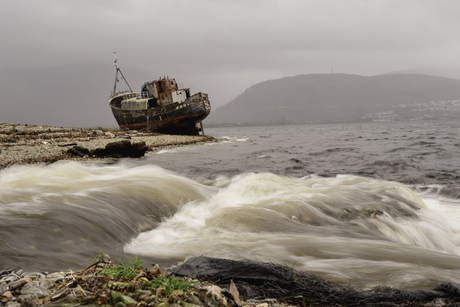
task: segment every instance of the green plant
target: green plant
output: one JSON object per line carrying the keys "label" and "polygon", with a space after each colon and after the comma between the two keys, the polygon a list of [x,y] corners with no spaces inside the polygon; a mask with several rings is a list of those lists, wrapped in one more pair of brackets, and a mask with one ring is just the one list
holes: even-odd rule
{"label": "green plant", "polygon": [[93,262],[93,264],[99,263],[99,262],[103,261],[104,257],[104,253],[101,252],[100,254],[96,256]]}
{"label": "green plant", "polygon": [[178,290],[186,291],[190,285],[196,285],[197,283],[192,281],[188,282],[183,281],[179,279],[173,278],[170,276],[166,276],[164,275],[150,281],[144,281],[141,285],[150,287],[154,289],[158,289],[159,287],[163,287],[168,295],[170,295],[173,291]]}
{"label": "green plant", "polygon": [[[134,260],[132,260],[128,259],[123,261],[123,265],[112,266],[104,268],[104,269],[101,273],[102,275],[109,276],[109,275],[115,277],[125,277],[129,279],[133,279],[142,271],[142,267],[143,261],[140,257],[136,256],[135,255]],[[96,258],[101,256],[100,255],[96,257]]]}

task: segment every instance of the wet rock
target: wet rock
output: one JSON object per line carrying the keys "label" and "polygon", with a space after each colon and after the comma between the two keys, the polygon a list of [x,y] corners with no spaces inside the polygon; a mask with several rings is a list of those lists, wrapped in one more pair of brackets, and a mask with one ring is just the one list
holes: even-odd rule
{"label": "wet rock", "polygon": [[31,294],[24,294],[26,295],[21,295],[18,297],[18,301],[21,305],[21,307],[38,307],[41,305],[39,299],[37,295]]}
{"label": "wet rock", "polygon": [[145,142],[132,143],[127,140],[121,140],[121,141],[109,143],[103,148],[99,148],[94,150],[91,154],[95,156],[102,157],[111,157],[118,158],[127,157],[131,157],[135,158],[144,156],[145,153],[148,149]]}

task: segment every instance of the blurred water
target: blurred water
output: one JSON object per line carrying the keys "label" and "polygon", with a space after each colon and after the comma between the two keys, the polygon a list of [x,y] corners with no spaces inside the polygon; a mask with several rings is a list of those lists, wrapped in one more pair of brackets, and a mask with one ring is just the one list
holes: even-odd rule
{"label": "blurred water", "polygon": [[141,159],[125,159],[115,163],[109,161],[82,163],[63,161],[47,166],[14,166],[0,171],[0,269],[16,265],[29,269],[56,269],[80,268],[101,252],[124,259],[140,254],[148,263],[175,264],[187,257],[201,255],[239,259],[251,259],[281,263],[333,280],[366,287],[382,285],[410,288],[432,288],[440,281],[460,282],[459,168],[460,160],[458,154],[460,124],[456,122],[428,121],[417,122],[226,128],[206,129],[207,134],[224,138],[223,142],[152,153]]}

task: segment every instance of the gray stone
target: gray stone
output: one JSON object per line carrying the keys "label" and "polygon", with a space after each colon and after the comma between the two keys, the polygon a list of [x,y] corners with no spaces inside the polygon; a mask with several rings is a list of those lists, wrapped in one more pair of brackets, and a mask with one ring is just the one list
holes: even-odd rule
{"label": "gray stone", "polygon": [[54,286],[55,283],[52,280],[48,279],[40,279],[39,284],[39,286],[45,289],[49,289]]}
{"label": "gray stone", "polygon": [[12,301],[8,301],[10,302],[6,303],[5,307],[21,307],[21,304],[17,302]]}
{"label": "gray stone", "polygon": [[24,285],[21,290],[21,294],[30,294],[35,295],[40,298],[43,297],[47,296],[51,294],[48,290],[33,283],[28,283]]}
{"label": "gray stone", "polygon": [[18,297],[18,301],[21,305],[21,307],[39,307],[40,305],[39,299],[37,295],[31,294],[23,294],[25,295],[21,295]]}

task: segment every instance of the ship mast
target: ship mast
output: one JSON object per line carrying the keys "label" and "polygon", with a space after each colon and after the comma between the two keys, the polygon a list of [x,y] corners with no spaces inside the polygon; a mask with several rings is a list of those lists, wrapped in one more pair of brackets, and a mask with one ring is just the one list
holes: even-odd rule
{"label": "ship mast", "polygon": [[118,81],[118,74],[119,72],[125,82],[129,88],[132,94],[133,92],[133,91],[130,86],[123,74],[121,70],[118,65],[116,54],[118,52],[113,52],[113,53],[115,57],[116,74],[115,79],[113,94],[114,97],[116,93],[116,86]]}

